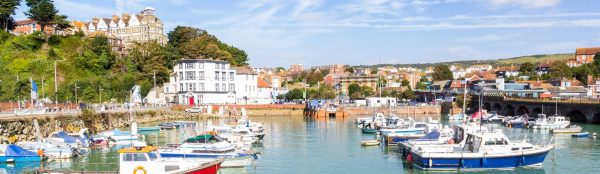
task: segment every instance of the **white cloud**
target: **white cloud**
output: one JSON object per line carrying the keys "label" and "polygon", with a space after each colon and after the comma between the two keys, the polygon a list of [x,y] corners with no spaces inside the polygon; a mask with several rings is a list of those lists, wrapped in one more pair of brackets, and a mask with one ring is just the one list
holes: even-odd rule
{"label": "white cloud", "polygon": [[509,6],[518,6],[524,8],[540,8],[553,7],[559,4],[561,0],[490,0],[488,3],[494,7]]}
{"label": "white cloud", "polygon": [[67,15],[70,19],[85,20],[89,20],[96,16],[109,16],[113,14],[114,10],[110,8],[106,8],[93,5],[88,3],[68,0],[55,0],[56,7],[59,9],[59,13]]}

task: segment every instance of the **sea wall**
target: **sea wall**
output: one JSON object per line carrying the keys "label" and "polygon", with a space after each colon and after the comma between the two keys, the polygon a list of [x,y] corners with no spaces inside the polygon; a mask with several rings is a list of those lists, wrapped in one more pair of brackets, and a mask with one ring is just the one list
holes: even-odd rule
{"label": "sea wall", "polygon": [[34,118],[17,118],[0,120],[0,143],[14,143],[20,141],[29,141],[35,139],[34,119],[38,121],[41,137],[47,137],[54,132],[63,130],[69,132],[77,132],[83,128],[88,128],[91,133],[95,133],[120,127],[125,127],[129,126],[133,114],[137,123],[144,123],[165,120],[186,119],[217,118],[217,115],[200,114],[166,110],[161,110],[159,111],[152,111],[134,112],[130,113],[126,112],[120,113],[95,113],[91,111],[84,111],[80,114],[76,116],[42,116]]}

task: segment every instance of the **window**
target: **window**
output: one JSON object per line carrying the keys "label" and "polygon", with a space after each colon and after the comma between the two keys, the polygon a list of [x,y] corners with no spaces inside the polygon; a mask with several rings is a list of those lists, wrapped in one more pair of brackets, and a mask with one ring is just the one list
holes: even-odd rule
{"label": "window", "polygon": [[222,86],[222,91],[225,92],[227,91],[226,86],[227,88],[226,84],[223,83]]}
{"label": "window", "polygon": [[229,84],[229,90],[230,92],[234,92],[235,90],[235,85],[233,84]]}
{"label": "window", "polygon": [[215,69],[219,69],[219,64],[217,63],[215,63]]}
{"label": "window", "polygon": [[221,64],[221,69],[225,69],[225,64]]}
{"label": "window", "polygon": [[183,80],[184,76],[183,78],[183,72],[179,72],[179,80]]}
{"label": "window", "polygon": [[186,75],[185,79],[188,80],[195,80],[195,72],[193,71],[189,71],[185,73],[187,74]]}
{"label": "window", "polygon": [[217,70],[215,73],[215,80],[219,80],[219,76],[220,74]]}
{"label": "window", "polygon": [[158,157],[159,156],[155,153],[147,153],[150,159],[153,160],[157,159]]}
{"label": "window", "polygon": [[196,91],[196,83],[192,83],[192,91]]}
{"label": "window", "polygon": [[188,83],[187,86],[188,86],[188,90],[186,91],[193,91],[193,83]]}
{"label": "window", "polygon": [[186,69],[193,69],[194,67],[194,63],[186,63]]}
{"label": "window", "polygon": [[127,153],[129,154],[125,154],[124,153],[123,158],[122,160],[125,161],[133,161],[134,158],[133,154],[131,154]]}
{"label": "window", "polygon": [[219,84],[217,84],[219,83],[215,84],[215,91],[217,91],[218,93],[219,89]]}
{"label": "window", "polygon": [[199,80],[204,80],[205,79],[204,76],[204,71],[199,71]]}
{"label": "window", "polygon": [[180,91],[184,91],[183,88],[183,83],[180,83]]}
{"label": "window", "polygon": [[226,81],[227,75],[226,77],[226,72],[222,72],[221,79],[222,81]]}
{"label": "window", "polygon": [[205,87],[204,83],[199,83],[199,91],[205,91]]}
{"label": "window", "polygon": [[198,69],[199,68],[200,69],[204,69],[204,64],[205,63],[201,62],[200,61]]}
{"label": "window", "polygon": [[246,75],[246,80],[249,80],[249,75]]}
{"label": "window", "polygon": [[230,81],[234,81],[235,77],[234,73],[232,72],[229,73],[230,77]]}

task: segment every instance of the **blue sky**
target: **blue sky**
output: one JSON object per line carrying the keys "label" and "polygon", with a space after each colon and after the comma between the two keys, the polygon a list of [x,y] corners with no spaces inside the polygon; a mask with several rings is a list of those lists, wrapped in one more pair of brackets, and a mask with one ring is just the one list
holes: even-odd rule
{"label": "blue sky", "polygon": [[[561,53],[571,53],[578,47],[587,47],[600,46],[600,1],[592,0],[346,0],[193,0],[102,0],[98,1],[76,0],[54,0],[61,13],[67,15],[70,19],[90,21],[94,16],[106,17],[124,12],[137,13],[147,6],[155,7],[159,16],[166,26],[165,33],[180,25],[192,26],[205,29],[227,43],[243,49],[248,53],[251,66],[258,67],[287,66],[298,63],[308,66],[324,64],[348,64],[352,65],[386,63],[423,63],[458,60],[480,60],[538,54]],[[22,13],[26,8],[23,4],[17,12],[17,19],[26,18]]]}

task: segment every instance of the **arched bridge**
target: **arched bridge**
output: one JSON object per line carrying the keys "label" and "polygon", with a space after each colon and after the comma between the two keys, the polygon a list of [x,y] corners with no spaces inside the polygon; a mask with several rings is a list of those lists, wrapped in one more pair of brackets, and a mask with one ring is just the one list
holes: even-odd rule
{"label": "arched bridge", "polygon": [[[543,113],[549,116],[555,115],[556,111],[559,115],[568,116],[572,122],[579,122],[600,124],[600,103],[569,101],[560,101],[556,104],[555,100],[508,98],[500,96],[484,96],[482,100],[482,107],[488,111],[495,111],[502,115],[510,116],[527,114],[536,118],[538,114]],[[479,96],[472,96],[471,111],[477,110]]]}

